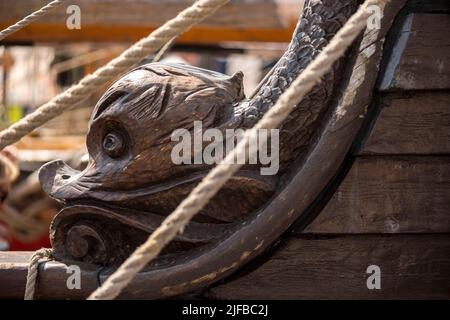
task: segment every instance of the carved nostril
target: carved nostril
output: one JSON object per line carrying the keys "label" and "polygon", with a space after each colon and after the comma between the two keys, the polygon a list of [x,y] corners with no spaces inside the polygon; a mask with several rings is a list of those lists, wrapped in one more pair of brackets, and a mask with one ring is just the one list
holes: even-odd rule
{"label": "carved nostril", "polygon": [[70,178],[72,176],[68,175],[65,174],[60,177],[65,180],[66,180]]}

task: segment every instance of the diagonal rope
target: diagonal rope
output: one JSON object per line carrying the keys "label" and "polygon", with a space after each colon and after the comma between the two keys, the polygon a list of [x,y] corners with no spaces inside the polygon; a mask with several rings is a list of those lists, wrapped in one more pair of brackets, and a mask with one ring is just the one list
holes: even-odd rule
{"label": "diagonal rope", "polygon": [[162,47],[173,38],[178,36],[188,30],[193,26],[203,20],[229,1],[230,0],[199,0],[154,31],[148,36],[140,40],[117,57],[104,66],[98,69],[92,74],[86,76],[78,83],[43,105],[34,112],[28,115],[8,128],[0,132],[0,149],[19,140],[24,136],[45,123],[66,111],[71,109],[74,104],[89,96],[104,84],[131,67],[141,60],[150,53],[154,52]]}
{"label": "diagonal rope", "polygon": [[177,233],[181,232],[195,214],[201,210],[226,182],[242,165],[236,164],[231,164],[235,158],[247,154],[246,150],[248,146],[250,139],[255,137],[258,129],[268,129],[277,128],[308,92],[320,81],[322,76],[326,75],[338,59],[343,55],[367,24],[367,20],[371,15],[368,9],[369,5],[377,5],[382,8],[388,0],[367,0],[338,32],[324,49],[297,78],[286,92],[281,96],[277,102],[252,129],[246,131],[242,140],[236,147],[221,163],[212,169],[209,173],[178,206],[149,237],[144,244],[137,248],[133,254],[97,289],[89,296],[89,300],[106,299],[115,299],[121,292],[146,265],[159,254],[162,249],[175,237]]}
{"label": "diagonal rope", "polygon": [[45,6],[38,10],[27,16],[21,20],[5,29],[0,32],[0,41],[19,30],[37,20],[49,13],[49,12],[67,2],[67,0],[56,0],[49,3]]}

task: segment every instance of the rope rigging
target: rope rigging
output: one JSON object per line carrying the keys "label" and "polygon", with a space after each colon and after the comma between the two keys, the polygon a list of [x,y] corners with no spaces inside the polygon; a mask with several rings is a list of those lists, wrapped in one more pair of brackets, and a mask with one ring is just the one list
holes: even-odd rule
{"label": "rope rigging", "polygon": [[66,111],[71,110],[76,103],[90,96],[94,91],[98,89],[104,84],[126,71],[144,58],[150,53],[157,51],[173,38],[178,36],[206,18],[228,2],[230,0],[199,0],[154,31],[148,36],[137,42],[116,58],[97,70],[92,74],[86,76],[80,82],[54,98],[40,107],[36,110],[8,128],[0,132],[0,149],[1,149],[19,140],[27,134]]}
{"label": "rope rigging", "polygon": [[10,35],[21,29],[35,21],[41,18],[53,10],[65,3],[68,0],[56,0],[49,3],[45,6],[38,10],[27,16],[21,20],[5,29],[0,32],[0,41],[4,39]]}

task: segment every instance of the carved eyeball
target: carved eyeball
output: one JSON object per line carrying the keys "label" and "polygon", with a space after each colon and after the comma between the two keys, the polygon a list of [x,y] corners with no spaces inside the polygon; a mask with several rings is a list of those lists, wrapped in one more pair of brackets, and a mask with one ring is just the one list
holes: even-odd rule
{"label": "carved eyeball", "polygon": [[115,158],[121,156],[125,148],[125,142],[122,135],[120,133],[116,132],[111,132],[107,134],[106,134],[103,139],[103,148],[106,153],[111,157]]}

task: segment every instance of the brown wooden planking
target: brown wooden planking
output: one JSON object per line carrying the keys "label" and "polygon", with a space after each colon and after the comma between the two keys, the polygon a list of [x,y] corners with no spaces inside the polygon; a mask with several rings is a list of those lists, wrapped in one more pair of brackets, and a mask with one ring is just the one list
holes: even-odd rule
{"label": "brown wooden planking", "polygon": [[407,92],[400,94],[389,94],[382,98],[381,103],[381,110],[369,135],[361,150],[360,154],[450,154],[450,92],[442,92],[412,93]]}
{"label": "brown wooden planking", "polygon": [[409,14],[405,19],[384,74],[380,86],[380,90],[413,90],[436,89],[446,89],[450,88],[450,38],[447,31],[450,30],[450,14]]}
{"label": "brown wooden planking", "polygon": [[450,156],[422,157],[360,157],[355,160],[352,167],[332,197],[317,217],[303,232],[316,234],[375,233],[421,233],[450,232]]}
{"label": "brown wooden planking", "polygon": [[[323,239],[304,239],[292,237],[276,251],[274,255],[257,269],[237,279],[210,289],[207,293],[209,297],[219,299],[386,299],[450,299],[450,234],[441,235],[357,235]],[[381,290],[368,290],[366,283],[369,276],[366,272],[369,265],[378,265],[381,270]]]}

